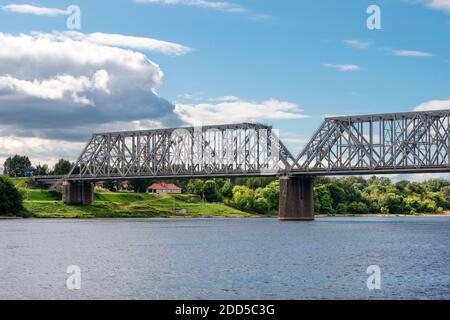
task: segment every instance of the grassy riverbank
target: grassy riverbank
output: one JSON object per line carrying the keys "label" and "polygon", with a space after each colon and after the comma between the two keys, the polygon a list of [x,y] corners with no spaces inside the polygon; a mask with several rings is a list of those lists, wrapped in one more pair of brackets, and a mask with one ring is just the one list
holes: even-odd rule
{"label": "grassy riverbank", "polygon": [[92,206],[75,206],[63,204],[61,193],[57,191],[50,191],[34,188],[28,184],[26,179],[13,179],[15,186],[19,189],[23,196],[25,209],[31,217],[40,218],[132,218],[173,217],[251,217],[256,215],[249,214],[223,204],[211,204],[203,202],[198,196],[190,195],[155,195],[140,193],[121,193],[99,192],[95,192],[95,204]]}
{"label": "grassy riverbank", "polygon": [[[25,211],[23,216],[39,218],[155,218],[159,217],[166,218],[174,217],[201,218],[217,217],[222,218],[262,217],[277,216],[274,209],[271,214],[251,214],[223,204],[214,204],[203,202],[199,196],[187,194],[183,195],[154,195],[142,193],[132,193],[128,192],[114,193],[103,190],[96,190],[95,197],[95,204],[91,206],[79,206],[67,205],[62,202],[61,192],[44,190],[37,188],[26,178],[13,178],[12,182],[22,195]],[[317,217],[378,217],[415,216],[448,216],[450,211],[441,210],[437,214],[430,213],[422,214],[418,213],[404,214],[372,214],[368,213],[362,214],[318,214]]]}

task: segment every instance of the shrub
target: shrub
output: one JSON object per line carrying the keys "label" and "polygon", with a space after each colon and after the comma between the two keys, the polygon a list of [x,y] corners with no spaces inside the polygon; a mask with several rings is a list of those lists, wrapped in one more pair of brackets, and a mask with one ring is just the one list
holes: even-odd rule
{"label": "shrub", "polygon": [[18,190],[14,186],[9,179],[4,177],[0,177],[0,215],[7,216],[24,216],[24,209],[22,203],[22,197]]}

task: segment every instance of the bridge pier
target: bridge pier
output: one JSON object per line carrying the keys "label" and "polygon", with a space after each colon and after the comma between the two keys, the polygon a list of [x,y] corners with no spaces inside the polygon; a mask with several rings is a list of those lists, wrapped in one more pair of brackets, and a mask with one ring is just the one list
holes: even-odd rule
{"label": "bridge pier", "polygon": [[63,199],[64,203],[68,204],[79,205],[94,205],[94,184],[91,182],[74,182],[68,181],[63,183]]}
{"label": "bridge pier", "polygon": [[280,184],[279,219],[282,221],[312,221],[315,219],[314,212],[313,177],[280,177]]}

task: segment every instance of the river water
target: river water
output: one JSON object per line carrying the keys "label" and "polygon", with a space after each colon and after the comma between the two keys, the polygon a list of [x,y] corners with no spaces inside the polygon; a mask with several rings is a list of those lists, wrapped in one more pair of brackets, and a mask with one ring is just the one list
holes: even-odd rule
{"label": "river water", "polygon": [[[0,299],[450,299],[450,217],[404,217],[398,218],[323,218],[310,223],[280,222],[275,219],[212,219],[140,220],[0,220]],[[69,265],[78,265],[81,270],[81,290],[66,289],[66,270]],[[367,268],[372,265],[379,266],[381,273],[381,289],[372,291],[367,288]]]}

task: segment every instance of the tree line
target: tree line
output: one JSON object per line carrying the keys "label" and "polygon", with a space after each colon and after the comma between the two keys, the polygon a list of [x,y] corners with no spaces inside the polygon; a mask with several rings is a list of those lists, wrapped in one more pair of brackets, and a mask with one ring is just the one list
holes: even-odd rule
{"label": "tree line", "polygon": [[[314,198],[315,212],[323,214],[411,214],[422,213],[439,213],[450,209],[450,181],[439,179],[434,179],[422,182],[401,181],[393,182],[388,178],[373,176],[367,179],[351,176],[353,177],[333,178],[320,177],[315,179],[314,188]],[[204,197],[206,201],[222,202],[248,212],[265,213],[273,213],[278,209],[280,188],[278,178],[252,178],[246,179],[240,178],[236,179],[189,180],[185,182],[179,181],[183,191]]]}
{"label": "tree line", "polygon": [[57,175],[65,175],[69,173],[72,168],[74,164],[67,160],[61,159],[54,165],[52,169],[46,164],[38,164],[36,167],[32,166],[30,159],[26,156],[15,155],[15,156],[7,158],[4,163],[4,167],[3,174],[10,177],[25,177],[34,176]]}

